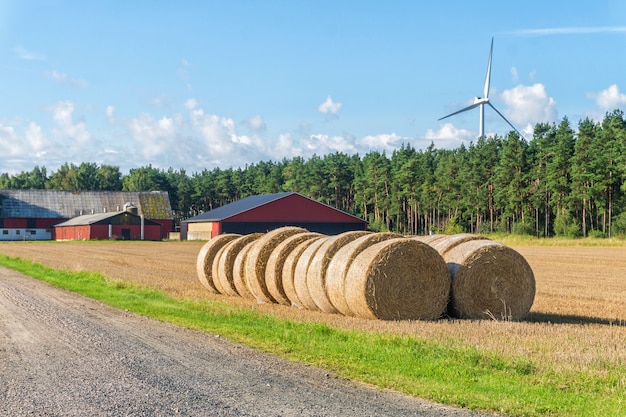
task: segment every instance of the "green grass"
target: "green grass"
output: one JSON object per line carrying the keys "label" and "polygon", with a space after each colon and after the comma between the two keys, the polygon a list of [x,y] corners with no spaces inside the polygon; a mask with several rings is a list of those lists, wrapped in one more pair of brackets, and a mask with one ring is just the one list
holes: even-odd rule
{"label": "green grass", "polygon": [[286,320],[248,308],[241,307],[222,302],[173,299],[160,292],[125,282],[108,280],[96,273],[59,271],[17,258],[0,255],[0,264],[56,286],[98,300],[115,307],[175,324],[220,335],[288,359],[328,369],[339,376],[403,392],[407,394],[446,404],[507,414],[513,416],[624,416],[626,408],[626,367],[605,369],[592,375],[588,372],[557,372],[533,362],[532,358],[507,356],[462,345],[451,340],[447,343],[396,335],[341,330],[322,324]]}
{"label": "green grass", "polygon": [[570,247],[575,246],[588,247],[625,246],[626,242],[623,237],[605,238],[592,238],[594,237],[580,238],[552,237],[548,238],[538,238],[527,235],[515,235],[499,233],[484,235],[493,240],[501,242],[510,246],[541,246]]}

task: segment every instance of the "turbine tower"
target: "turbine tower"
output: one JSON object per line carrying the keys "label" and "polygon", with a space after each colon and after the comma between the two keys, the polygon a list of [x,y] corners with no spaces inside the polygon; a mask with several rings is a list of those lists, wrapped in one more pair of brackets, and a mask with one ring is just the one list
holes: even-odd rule
{"label": "turbine tower", "polygon": [[483,97],[474,97],[474,103],[457,111],[447,115],[437,120],[442,120],[460,113],[479,107],[479,137],[484,137],[484,111],[485,105],[488,105],[505,121],[523,138],[523,136],[515,126],[499,111],[491,103],[489,99],[490,80],[493,48],[493,38],[492,36],[489,58],[483,93]]}

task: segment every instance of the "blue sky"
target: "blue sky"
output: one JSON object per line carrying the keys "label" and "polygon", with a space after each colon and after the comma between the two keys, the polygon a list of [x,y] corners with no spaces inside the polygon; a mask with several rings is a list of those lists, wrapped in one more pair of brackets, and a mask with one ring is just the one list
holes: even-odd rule
{"label": "blue sky", "polygon": [[[119,1],[103,2],[59,0],[0,1],[0,172],[17,173],[40,165],[53,172],[63,163],[93,162],[119,166],[123,172],[150,164],[158,168],[184,168],[189,174],[205,169],[237,167],[256,162],[339,152],[364,154],[372,150],[392,152],[404,143],[424,150],[431,142],[438,148],[452,148],[475,141],[478,134],[478,109],[440,121],[438,119],[471,103],[474,97],[482,95],[491,38],[494,42],[490,100],[529,139],[536,122],[560,122],[566,115],[574,127],[585,117],[600,121],[608,110],[626,109],[626,1],[530,1],[514,3],[498,1],[260,1],[240,0],[218,1]],[[511,130],[492,110],[486,108],[485,133],[505,135]]]}

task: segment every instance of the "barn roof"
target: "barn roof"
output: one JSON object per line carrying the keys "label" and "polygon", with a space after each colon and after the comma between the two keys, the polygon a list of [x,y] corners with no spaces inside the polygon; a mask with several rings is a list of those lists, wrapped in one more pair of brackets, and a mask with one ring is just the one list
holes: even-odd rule
{"label": "barn roof", "polygon": [[355,216],[307,197],[295,192],[280,192],[282,193],[254,195],[247,197],[188,219],[184,221],[188,223],[201,222],[218,222],[223,221],[240,214],[277,201],[292,196],[296,196],[300,198],[306,199],[313,203],[352,218],[356,221],[365,223],[365,221]]}
{"label": "barn roof", "polygon": [[[64,222],[54,225],[54,227],[75,226],[82,226],[95,224],[109,220],[124,214],[129,216],[136,217],[141,217],[137,215],[127,211],[118,211],[120,212],[101,213],[84,215],[75,217]],[[158,224],[148,220],[144,220],[146,224]]]}
{"label": "barn roof", "polygon": [[120,214],[119,212],[114,212],[112,213],[103,213],[93,214],[78,216],[64,222],[55,225],[55,227],[68,226],[89,225],[97,223],[101,221],[109,219],[116,216]]}
{"label": "barn roof", "polygon": [[5,218],[71,218],[85,214],[91,214],[121,211],[126,203],[132,203],[138,208],[138,214],[143,214],[145,218],[158,219],[169,219],[173,217],[168,193],[160,191],[154,192],[127,192],[105,191],[67,191],[45,190],[0,190],[0,217]]}

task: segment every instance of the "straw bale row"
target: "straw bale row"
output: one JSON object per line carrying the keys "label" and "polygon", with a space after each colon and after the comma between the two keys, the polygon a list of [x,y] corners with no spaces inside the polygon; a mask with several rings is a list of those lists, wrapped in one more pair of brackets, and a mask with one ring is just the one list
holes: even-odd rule
{"label": "straw bale row", "polygon": [[534,279],[531,269],[521,255],[504,245],[470,234],[447,236],[440,235],[410,238],[394,233],[348,232],[333,236],[310,232],[300,227],[282,227],[269,232],[246,235],[226,234],[220,235],[206,243],[199,252],[197,263],[198,278],[210,292],[253,299],[260,303],[274,303],[329,313],[384,320],[435,319],[446,314],[463,318],[505,318],[519,319],[528,313],[534,297]]}
{"label": "straw bale row", "polygon": [[432,246],[444,259],[450,272],[451,282],[451,295],[448,307],[448,315],[456,318],[479,319],[492,318],[490,319],[520,320],[529,313],[534,300],[536,289],[534,273],[525,258],[515,250],[502,244],[480,236],[468,234],[436,235],[415,238]]}

